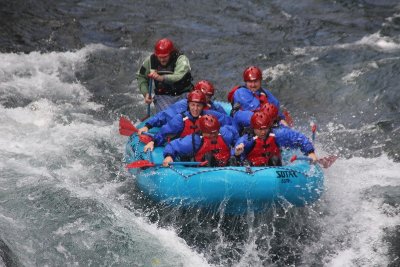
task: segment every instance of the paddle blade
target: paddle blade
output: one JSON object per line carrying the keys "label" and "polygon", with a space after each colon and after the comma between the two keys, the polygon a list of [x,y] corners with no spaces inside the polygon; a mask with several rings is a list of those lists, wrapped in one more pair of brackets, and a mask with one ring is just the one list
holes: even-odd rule
{"label": "paddle blade", "polygon": [[122,135],[126,136],[130,136],[138,131],[138,129],[127,119],[123,117],[120,117],[119,126],[119,133]]}
{"label": "paddle blade", "polygon": [[130,169],[133,168],[151,167],[153,167],[155,166],[155,164],[147,160],[139,160],[134,162],[133,162],[127,165],[126,168]]}
{"label": "paddle blade", "polygon": [[120,135],[126,136],[130,136],[135,132],[133,132],[130,130],[125,129],[121,128],[119,130]]}
{"label": "paddle blade", "polygon": [[297,160],[297,155],[293,155],[290,160],[290,162],[294,162],[293,161]]}
{"label": "paddle blade", "polygon": [[312,133],[315,133],[317,128],[317,125],[314,123],[312,123],[311,126]]}
{"label": "paddle blade", "polygon": [[311,121],[310,126],[311,126],[312,136],[312,141],[315,142],[315,141],[317,126],[314,122],[315,121]]}
{"label": "paddle blade", "polygon": [[318,158],[318,163],[324,168],[328,168],[335,162],[338,157],[334,155],[330,155],[330,156],[319,159]]}
{"label": "paddle blade", "polygon": [[291,128],[292,127],[293,127],[294,124],[293,119],[291,115],[287,109],[285,108],[283,111],[283,115],[285,116],[285,120]]}

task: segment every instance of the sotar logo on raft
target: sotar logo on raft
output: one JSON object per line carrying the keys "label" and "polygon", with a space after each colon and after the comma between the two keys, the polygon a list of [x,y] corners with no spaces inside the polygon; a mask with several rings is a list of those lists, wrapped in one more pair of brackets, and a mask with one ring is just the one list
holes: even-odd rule
{"label": "sotar logo on raft", "polygon": [[278,175],[277,178],[291,178],[289,177],[297,178],[297,175],[295,171],[276,171],[277,175]]}

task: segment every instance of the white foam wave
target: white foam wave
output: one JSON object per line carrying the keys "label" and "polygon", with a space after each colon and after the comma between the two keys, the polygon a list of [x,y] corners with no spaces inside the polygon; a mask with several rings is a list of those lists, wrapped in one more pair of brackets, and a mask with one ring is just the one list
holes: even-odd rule
{"label": "white foam wave", "polygon": [[292,53],[293,55],[298,56],[313,55],[313,58],[320,53],[331,50],[336,49],[340,49],[351,50],[363,46],[382,52],[392,53],[400,50],[400,43],[396,42],[394,38],[388,36],[384,36],[379,32],[378,32],[362,37],[361,39],[351,43],[336,44],[327,46],[314,46],[293,48]]}
{"label": "white foam wave", "polygon": [[326,171],[326,192],[323,198],[326,202],[328,211],[322,222],[324,229],[320,244],[324,244],[326,248],[333,247],[335,252],[325,259],[327,266],[386,266],[389,262],[389,256],[388,246],[384,238],[386,229],[395,227],[400,224],[400,218],[389,214],[400,214],[400,207],[389,206],[383,203],[383,195],[373,194],[374,190],[387,186],[400,187],[400,164],[392,162],[387,156],[383,156],[374,159],[354,158],[347,160],[337,160],[334,165]]}
{"label": "white foam wave", "polygon": [[343,77],[342,78],[343,81],[348,84],[355,84],[356,82],[356,78],[357,78],[363,74],[363,71],[359,70],[356,70],[352,71],[352,72],[348,74]]}
{"label": "white foam wave", "polygon": [[[188,246],[184,240],[177,236],[173,229],[166,229],[160,228],[155,224],[150,223],[146,219],[136,215],[122,206],[115,197],[116,189],[122,186],[127,186],[124,184],[113,183],[109,184],[92,184],[86,188],[78,187],[76,181],[65,181],[64,185],[59,185],[69,190],[73,194],[81,199],[89,198],[94,199],[97,203],[101,203],[105,209],[103,213],[108,214],[109,219],[113,221],[111,225],[106,225],[103,227],[123,229],[124,234],[131,236],[132,239],[141,244],[135,251],[135,255],[141,258],[139,262],[149,263],[158,266],[210,266],[207,262],[203,255],[196,253]],[[66,235],[85,233],[90,233],[91,238],[85,240],[85,246],[89,249],[93,249],[94,244],[101,239],[107,240],[107,235],[100,230],[94,231],[92,225],[82,218],[79,218],[73,222],[65,224],[54,232],[55,235],[62,237]],[[74,170],[72,174],[65,169],[62,173],[67,176],[72,176],[76,174]]]}
{"label": "white foam wave", "polygon": [[300,65],[309,64],[318,59],[317,57],[312,57],[304,62],[293,62],[286,64],[278,64],[267,69],[263,70],[263,77],[269,77],[273,80],[278,79],[276,78],[282,77],[286,75],[291,75],[296,72],[294,71],[299,68]]}
{"label": "white foam wave", "polygon": [[2,63],[0,66],[0,100],[11,96],[16,97],[23,97],[34,101],[43,98],[51,99],[55,101],[68,101],[72,103],[76,102],[81,103],[87,101],[91,94],[75,79],[75,72],[79,70],[85,62],[87,56],[94,51],[101,49],[106,49],[106,47],[101,45],[91,45],[75,52],[53,52],[45,54],[37,52],[32,52],[28,54],[18,54],[14,53],[4,54],[0,54],[0,60]]}
{"label": "white foam wave", "polygon": [[[106,208],[113,225],[104,226],[112,229],[123,228],[133,241],[142,244],[134,254],[145,264],[152,264],[156,266],[209,266],[203,256],[196,253],[171,229],[161,229],[126,209],[118,200],[120,188],[127,184],[106,180],[109,175],[105,158],[109,156],[110,160],[119,160],[100,143],[120,148],[122,154],[125,138],[119,137],[117,122],[111,124],[94,118],[92,110],[99,110],[102,106],[89,101],[91,94],[82,84],[71,78],[85,62],[87,55],[98,49],[105,49],[105,46],[89,46],[75,52],[52,53],[44,54],[33,52],[29,54],[0,54],[0,60],[6,64],[0,65],[0,101],[12,97],[30,99],[30,105],[10,108],[0,105],[0,162],[1,176],[2,190],[12,191],[17,188],[42,187],[59,188],[75,197],[93,200]],[[60,240],[54,248],[68,261],[76,257],[65,239],[74,236],[78,238],[77,242],[87,248],[93,249],[97,242],[107,244],[107,229],[93,230],[90,219],[84,217],[72,222],[68,221],[50,234],[46,238]],[[33,256],[37,251],[34,240],[30,240],[26,248]],[[25,195],[30,202],[40,201],[40,195]],[[92,237],[92,239],[79,240],[79,235]],[[108,251],[113,255],[116,251]],[[117,161],[112,164],[122,164]],[[47,214],[51,217],[57,214]],[[31,262],[27,259],[27,266]]]}
{"label": "white foam wave", "polygon": [[377,50],[379,50],[385,52],[392,52],[396,51],[400,49],[400,44],[395,42],[392,38],[387,36],[383,36],[378,32],[362,38],[362,39],[355,43],[357,45],[365,45]]}
{"label": "white foam wave", "polygon": [[278,65],[265,69],[267,70],[263,70],[263,77],[271,77],[273,81],[274,80],[282,76],[292,73],[290,64],[284,65],[286,64],[276,64]]}

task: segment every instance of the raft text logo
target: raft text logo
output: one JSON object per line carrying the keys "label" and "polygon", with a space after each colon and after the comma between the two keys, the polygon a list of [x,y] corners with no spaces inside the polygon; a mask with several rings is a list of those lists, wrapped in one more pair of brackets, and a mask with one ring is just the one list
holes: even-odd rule
{"label": "raft text logo", "polygon": [[278,175],[277,178],[296,178],[297,176],[296,172],[294,171],[276,171],[277,175]]}

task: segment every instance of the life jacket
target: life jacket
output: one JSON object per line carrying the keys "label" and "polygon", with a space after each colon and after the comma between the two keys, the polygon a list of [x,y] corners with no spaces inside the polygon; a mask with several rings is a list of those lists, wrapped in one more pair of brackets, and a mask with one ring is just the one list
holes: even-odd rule
{"label": "life jacket", "polygon": [[194,121],[192,121],[189,117],[182,114],[183,118],[184,126],[184,128],[180,134],[180,136],[181,138],[194,133],[198,132],[200,130],[199,119],[202,116],[198,116],[200,117],[194,119]]}
{"label": "life jacket", "polygon": [[281,158],[280,148],[276,145],[275,138],[275,134],[271,133],[270,133],[268,137],[264,140],[261,139],[256,136],[252,138],[255,140],[254,145],[250,152],[247,156],[247,159],[251,162],[253,166],[267,166],[270,159],[274,156]]}
{"label": "life jacket", "polygon": [[[161,82],[154,80],[155,86],[155,95],[170,95],[174,96],[179,95],[186,92],[189,92],[193,86],[192,81],[193,79],[190,72],[187,72],[180,80],[172,84]],[[177,52],[172,53],[169,61],[166,66],[162,66],[155,55],[151,55],[150,59],[151,69],[156,70],[158,74],[162,75],[169,74],[173,74],[176,66],[177,59],[181,54]]]}
{"label": "life jacket", "polygon": [[230,104],[231,102],[232,107],[234,103],[233,104],[234,97],[233,99],[234,94],[236,91],[238,89],[243,86],[240,85],[237,85],[233,87],[229,92],[227,96],[227,99]]}
{"label": "life jacket", "polygon": [[209,159],[208,155],[215,160],[215,165],[218,166],[226,166],[227,163],[230,157],[230,150],[229,148],[220,134],[219,134],[216,141],[214,141],[209,137],[207,137],[201,136],[202,139],[202,143],[200,149],[198,149],[194,157],[196,161],[203,161]]}

